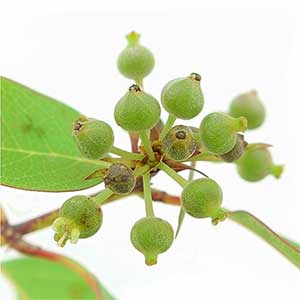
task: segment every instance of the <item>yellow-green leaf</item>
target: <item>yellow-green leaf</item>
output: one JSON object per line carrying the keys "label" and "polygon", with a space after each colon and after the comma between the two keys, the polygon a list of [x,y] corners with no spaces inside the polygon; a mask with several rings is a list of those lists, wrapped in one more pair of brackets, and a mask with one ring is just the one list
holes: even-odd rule
{"label": "yellow-green leaf", "polygon": [[88,276],[94,280],[93,287],[83,278],[81,274],[56,261],[52,261],[45,259],[33,257],[25,257],[2,262],[2,271],[17,290],[18,296],[18,300],[72,300],[109,300],[114,299],[95,278],[95,277],[78,264],[77,267],[84,271]]}

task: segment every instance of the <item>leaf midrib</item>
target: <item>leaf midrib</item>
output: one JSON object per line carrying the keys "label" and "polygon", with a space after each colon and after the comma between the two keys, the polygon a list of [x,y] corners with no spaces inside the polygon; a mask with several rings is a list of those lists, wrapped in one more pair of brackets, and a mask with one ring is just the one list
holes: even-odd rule
{"label": "leaf midrib", "polygon": [[16,152],[21,153],[29,154],[30,156],[34,155],[43,156],[47,156],[61,158],[72,160],[76,161],[90,164],[103,167],[103,161],[91,160],[86,159],[75,156],[68,155],[54,152],[43,152],[28,150],[19,149],[6,147],[1,147],[0,149],[6,151]]}

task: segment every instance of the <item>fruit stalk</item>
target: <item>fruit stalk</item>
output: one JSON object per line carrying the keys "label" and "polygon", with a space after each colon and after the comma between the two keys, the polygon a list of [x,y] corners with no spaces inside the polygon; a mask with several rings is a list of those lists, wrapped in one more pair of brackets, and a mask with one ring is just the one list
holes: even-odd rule
{"label": "fruit stalk", "polygon": [[147,173],[143,175],[143,183],[144,197],[145,201],[146,213],[147,217],[154,217],[154,214],[152,201],[152,197],[150,183],[150,173]]}
{"label": "fruit stalk", "polygon": [[155,157],[152,148],[151,143],[148,136],[149,136],[149,131],[147,130],[145,131],[140,131],[139,134],[140,137],[143,145],[148,156],[151,161],[155,161]]}
{"label": "fruit stalk", "polygon": [[163,139],[171,128],[172,127],[176,120],[176,116],[172,114],[169,114],[167,121],[164,127],[160,137],[160,140],[164,140]]}
{"label": "fruit stalk", "polygon": [[114,194],[113,191],[112,191],[108,188],[105,189],[97,195],[91,198],[99,205],[103,204],[104,202]]}
{"label": "fruit stalk", "polygon": [[134,153],[126,151],[122,149],[118,148],[114,146],[113,145],[110,152],[124,158],[135,160],[142,160],[144,157],[144,155],[139,153]]}
{"label": "fruit stalk", "polygon": [[168,165],[163,162],[160,162],[157,167],[163,171],[173,179],[180,185],[184,188],[187,184],[189,182],[185,179],[174,170],[168,166]]}

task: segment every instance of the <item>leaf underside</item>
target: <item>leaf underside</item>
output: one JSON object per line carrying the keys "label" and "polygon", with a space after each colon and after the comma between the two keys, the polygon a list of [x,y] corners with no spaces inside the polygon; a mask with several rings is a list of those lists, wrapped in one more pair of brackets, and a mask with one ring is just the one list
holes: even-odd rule
{"label": "leaf underside", "polygon": [[251,214],[245,211],[229,211],[229,215],[228,218],[243,226],[254,233],[260,237],[276,249],[289,260],[298,268],[300,268],[300,245],[285,238],[279,235],[257,218]]}
{"label": "leaf underside", "polygon": [[58,192],[63,191],[71,191],[85,189],[102,182],[102,178],[97,178],[90,180],[84,180],[86,177],[102,166],[95,160],[88,160],[82,157],[74,142],[72,135],[72,125],[79,116],[79,112],[60,102],[39,93],[9,79],[1,77],[1,180],[1,184],[12,187],[29,190]]}
{"label": "leaf underside", "polygon": [[[40,258],[30,257],[25,257],[2,262],[2,271],[7,277],[16,289],[18,294],[18,300],[55,300],[92,300],[99,299],[108,300],[113,298],[100,284],[96,279],[94,279],[102,296],[101,297],[95,294],[95,292],[81,276],[73,270],[60,263]],[[88,271],[84,270],[87,274],[91,275]],[[78,268],[83,268],[78,263]]]}

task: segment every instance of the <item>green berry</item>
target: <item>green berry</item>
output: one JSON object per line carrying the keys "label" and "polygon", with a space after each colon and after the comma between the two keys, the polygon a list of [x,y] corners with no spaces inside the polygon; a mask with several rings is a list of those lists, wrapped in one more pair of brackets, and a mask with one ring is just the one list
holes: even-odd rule
{"label": "green berry", "polygon": [[228,162],[232,162],[237,160],[243,155],[246,145],[247,147],[247,142],[245,142],[244,137],[243,135],[239,134],[238,133],[236,143],[232,150],[229,151],[229,152],[219,156],[225,161]]}
{"label": "green berry", "polygon": [[70,239],[71,243],[76,243],[79,238],[87,238],[93,235],[98,231],[102,224],[103,215],[100,206],[90,198],[86,196],[82,196],[78,195],[70,198],[64,203],[59,212],[59,216],[53,224],[53,228],[56,232],[54,238],[60,246],[64,246],[66,242]]}
{"label": "green berry", "polygon": [[250,92],[242,94],[233,99],[230,106],[230,112],[231,116],[236,117],[243,116],[247,118],[248,122],[248,128],[253,129],[257,128],[262,125],[265,119],[266,111],[265,113],[265,108],[258,95],[256,91],[250,91]]}
{"label": "green berry", "polygon": [[159,122],[160,118],[160,106],[158,102],[155,98],[141,90],[138,85],[132,85],[129,90],[118,102],[115,107],[114,114],[115,119],[118,125],[124,129],[128,131],[141,131],[148,130],[155,126]]}
{"label": "green berry", "polygon": [[163,106],[168,113],[173,115],[181,119],[191,119],[198,115],[201,111],[203,107],[204,103],[204,99],[200,84],[201,76],[193,72],[190,76],[183,78],[179,78],[171,81],[166,84],[162,91],[161,97],[161,101]]}
{"label": "green berry", "polygon": [[212,217],[214,224],[225,219],[227,213],[221,208],[222,200],[222,191],[220,187],[214,180],[207,178],[203,178],[201,179],[197,179],[190,182],[187,185],[183,190],[181,196],[181,203],[183,208],[185,212],[192,216],[196,218],[203,218]]}
{"label": "green berry", "polygon": [[266,147],[253,147],[255,148],[250,148],[246,150],[242,157],[237,161],[237,169],[240,176],[247,181],[255,182],[264,179],[267,175],[272,175],[277,178],[279,178],[283,171],[283,165],[274,165],[271,154]]}
{"label": "green berry", "polygon": [[121,163],[115,163],[110,166],[104,179],[105,186],[111,190],[116,194],[124,195],[129,193],[134,189],[136,182],[133,170],[126,165]]}
{"label": "green berry", "polygon": [[232,150],[236,143],[237,139],[237,133],[240,131],[245,131],[247,128],[247,120],[243,117],[233,118],[226,114],[217,112],[207,115],[202,121],[200,127],[200,137],[201,141],[210,153],[221,155],[227,153]]}
{"label": "green berry", "polygon": [[145,261],[147,265],[153,265],[157,263],[157,256],[162,253],[168,250],[172,244],[174,238],[174,234],[172,226],[166,221],[156,217],[145,217],[136,222],[133,227],[131,231],[131,241],[135,248],[142,253],[145,257]]}
{"label": "green berry", "polygon": [[165,137],[162,142],[162,149],[167,158],[177,161],[181,161],[187,159],[193,155],[197,148],[197,144],[195,140],[192,132],[188,126],[179,125],[172,128]]}
{"label": "green berry", "polygon": [[87,119],[82,117],[76,121],[73,127],[73,135],[76,143],[79,149],[83,156],[89,159],[98,159],[102,157],[109,152],[114,142],[114,134],[112,128],[108,124],[103,121],[96,120],[91,118]]}
{"label": "green berry", "polygon": [[120,72],[122,74],[126,77],[134,80],[141,85],[143,78],[147,76],[151,72],[153,68],[155,63],[153,54],[146,48],[139,43],[140,35],[134,32],[131,32],[126,36],[128,43],[127,47],[120,53],[117,64]]}

